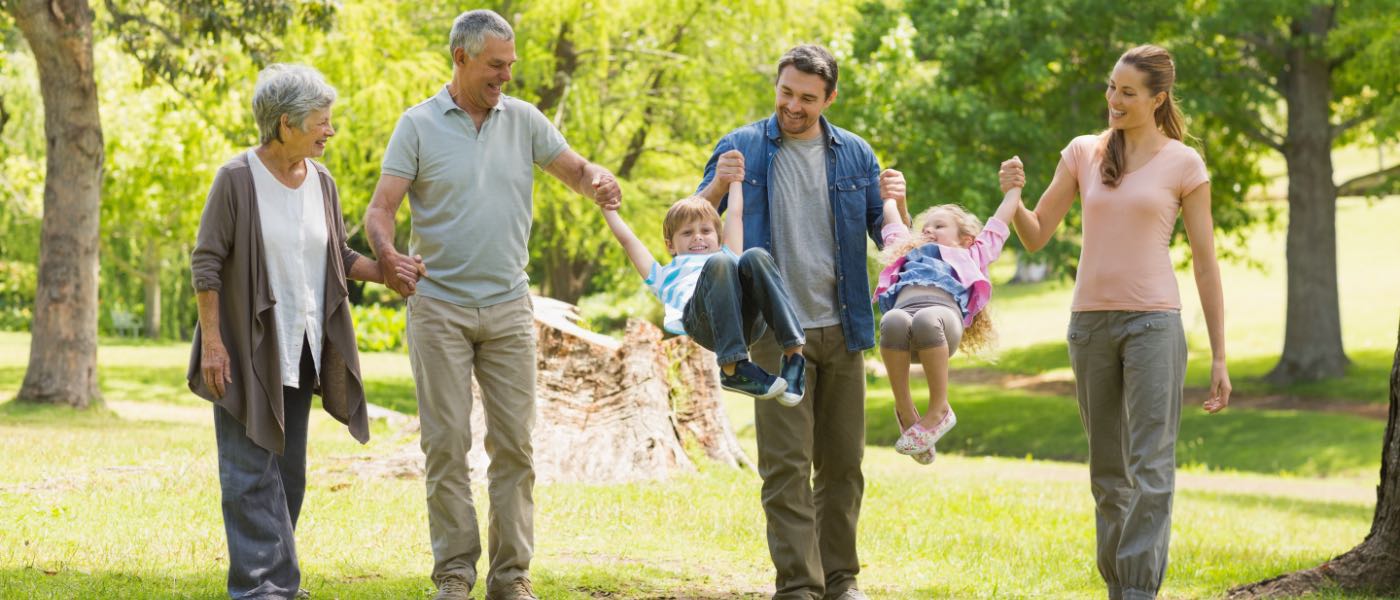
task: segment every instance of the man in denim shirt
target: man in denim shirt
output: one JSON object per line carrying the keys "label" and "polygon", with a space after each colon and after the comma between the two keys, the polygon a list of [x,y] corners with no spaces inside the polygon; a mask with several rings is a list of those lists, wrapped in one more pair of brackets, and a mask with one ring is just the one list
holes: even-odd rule
{"label": "man in denim shirt", "polygon": [[[861,467],[865,437],[864,416],[865,383],[863,351],[874,346],[874,324],[866,265],[867,237],[881,244],[882,196],[904,202],[904,180],[896,170],[881,172],[876,158],[866,141],[829,123],[821,114],[836,99],[837,65],[830,52],[818,45],[801,45],[787,52],[778,63],[775,113],[771,117],[734,130],[721,139],[709,161],[697,193],[713,202],[722,213],[727,206],[727,188],[716,184],[716,175],[744,178],[744,246],[763,248],[772,254],[792,294],[795,309],[807,336],[805,398],[794,409],[763,401],[755,403],[756,430],[770,553],[777,572],[775,599],[864,600],[855,580],[860,567],[856,551],[856,528],[863,490]],[[781,352],[770,331],[751,348],[752,359],[770,373],[778,370]]]}

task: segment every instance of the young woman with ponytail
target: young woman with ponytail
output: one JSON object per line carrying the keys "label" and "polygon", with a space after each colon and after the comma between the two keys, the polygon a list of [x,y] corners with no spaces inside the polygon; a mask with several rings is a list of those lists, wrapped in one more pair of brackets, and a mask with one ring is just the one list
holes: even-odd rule
{"label": "young woman with ponytail", "polygon": [[[1147,44],[1127,51],[1115,65],[1106,86],[1109,129],[1101,134],[1076,137],[1064,150],[1052,181],[1032,211],[1020,205],[1012,221],[1018,235],[1029,252],[1044,247],[1078,196],[1083,210],[1082,247],[1067,338],[1083,426],[1088,437],[1091,489],[1096,503],[1097,561],[1111,600],[1155,598],[1166,571],[1175,470],[1174,454],[1183,394],[1187,349],[1180,316],[1181,304],[1169,248],[1178,214],[1183,218],[1212,353],[1211,388],[1203,409],[1214,414],[1227,406],[1231,388],[1225,360],[1223,294],[1214,248],[1209,175],[1199,154],[1183,142],[1185,128],[1172,94],[1176,69],[1168,51]],[[1004,188],[1025,182],[1021,164],[1009,161],[1000,170]]]}

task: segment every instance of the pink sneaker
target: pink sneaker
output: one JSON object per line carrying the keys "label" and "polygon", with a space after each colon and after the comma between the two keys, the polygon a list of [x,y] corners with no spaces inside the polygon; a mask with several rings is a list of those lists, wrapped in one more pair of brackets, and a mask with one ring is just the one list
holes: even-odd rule
{"label": "pink sneaker", "polygon": [[[911,458],[921,465],[927,465],[933,463],[936,457],[936,451],[931,448],[926,452],[911,455]],[[902,434],[907,431],[899,417],[897,409],[895,411],[896,423]],[[918,417],[916,411],[916,423]]]}
{"label": "pink sneaker", "polygon": [[895,445],[896,452],[912,456],[932,451],[935,445],[956,423],[956,417],[951,407],[944,418],[931,430],[927,429],[920,423],[916,423],[903,433]]}

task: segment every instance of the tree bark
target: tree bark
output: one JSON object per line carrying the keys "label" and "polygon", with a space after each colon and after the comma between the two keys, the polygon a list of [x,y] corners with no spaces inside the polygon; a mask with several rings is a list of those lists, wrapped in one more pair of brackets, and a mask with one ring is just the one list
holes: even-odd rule
{"label": "tree bark", "polygon": [[1317,6],[1306,16],[1293,23],[1293,43],[1287,52],[1289,67],[1285,85],[1289,129],[1283,146],[1289,180],[1289,217],[1286,240],[1287,296],[1285,336],[1282,357],[1265,379],[1277,385],[1342,376],[1349,362],[1342,345],[1339,303],[1335,218],[1337,191],[1333,179],[1331,141],[1332,68],[1322,48],[1334,21],[1331,6]]}
{"label": "tree bark", "polygon": [[18,400],[24,402],[64,404],[80,408],[101,403],[97,382],[97,301],[100,187],[104,150],[93,64],[93,12],[85,0],[13,0],[7,5],[36,58],[44,107],[47,158],[44,207],[30,358]]}
{"label": "tree bark", "polygon": [[1383,443],[1380,483],[1377,489],[1377,503],[1371,530],[1361,544],[1347,552],[1319,566],[1232,589],[1228,596],[1233,600],[1297,596],[1335,585],[1347,591],[1386,596],[1400,595],[1400,333],[1398,333],[1396,350],[1390,375],[1389,416]]}
{"label": "tree bark", "polygon": [[147,338],[159,340],[161,332],[161,262],[160,249],[156,239],[148,239],[144,255],[144,276],[142,277],[144,289],[144,331]]}
{"label": "tree bark", "polygon": [[[728,466],[753,470],[754,465],[739,445],[724,408],[715,356],[684,337],[662,340],[661,331],[650,323],[632,319],[622,341],[578,327],[573,306],[550,299],[535,297],[535,329],[537,338],[536,423],[531,437],[537,482],[615,483],[658,479],[697,470],[692,452]],[[364,476],[422,477],[424,456],[416,439],[389,456],[370,460],[355,459],[349,469]],[[471,480],[484,482],[490,461],[485,449],[486,421],[479,388],[474,385],[471,418],[472,445],[467,457]]]}

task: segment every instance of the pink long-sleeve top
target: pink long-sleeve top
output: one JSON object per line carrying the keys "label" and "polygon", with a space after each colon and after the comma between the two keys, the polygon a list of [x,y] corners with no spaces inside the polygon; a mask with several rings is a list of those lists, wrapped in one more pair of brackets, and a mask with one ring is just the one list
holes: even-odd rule
{"label": "pink long-sleeve top", "polygon": [[[942,259],[950,265],[958,281],[968,289],[969,297],[964,319],[964,326],[971,326],[973,319],[989,302],[991,291],[991,282],[988,275],[988,266],[998,258],[1009,234],[1008,225],[998,218],[992,217],[970,247],[965,248],[953,246],[939,245]],[[900,257],[881,271],[874,297],[878,300],[879,296],[899,281],[900,272],[908,257]],[[885,247],[902,243],[911,236],[910,229],[900,221],[884,225],[881,232]]]}

